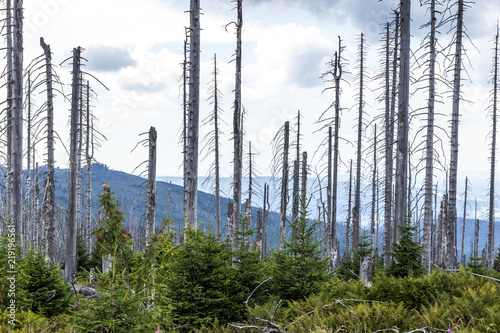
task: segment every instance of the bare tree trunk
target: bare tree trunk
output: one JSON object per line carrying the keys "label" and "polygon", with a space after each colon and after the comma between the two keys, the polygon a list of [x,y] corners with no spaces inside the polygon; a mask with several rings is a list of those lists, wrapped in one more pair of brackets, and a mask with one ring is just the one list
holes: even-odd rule
{"label": "bare tree trunk", "polygon": [[467,208],[467,204],[468,184],[468,177],[466,177],[465,184],[465,190],[464,207],[464,211],[462,227],[462,232],[461,249],[461,253],[460,262],[462,267],[465,267],[465,256],[464,252],[465,234],[466,216]]}
{"label": "bare tree trunk", "polygon": [[[393,177],[394,173],[393,157],[394,147],[394,139],[396,107],[396,103],[398,94],[398,79],[399,47],[400,35],[399,31],[400,23],[400,13],[395,10],[395,18],[394,22],[395,26],[394,37],[394,43],[392,67],[392,81],[390,113],[390,119],[391,121],[389,129],[390,145],[390,164],[389,171],[390,175],[386,174],[386,186],[390,186],[386,190],[386,199],[385,197],[386,210],[385,214],[386,218],[386,223],[390,223],[391,234],[386,239],[386,253],[390,252],[392,242],[396,240],[397,232],[397,228],[394,217],[393,205],[394,191]],[[390,264],[390,255],[386,255],[384,260],[386,266]]]}
{"label": "bare tree trunk", "polygon": [[332,220],[332,158],[332,149],[333,151],[332,142],[332,127],[328,127],[328,151],[327,174],[326,199],[327,201],[327,226],[326,235],[327,243],[326,241],[327,251],[327,256],[330,261],[330,268],[333,269],[332,259],[334,244],[334,239]]}
{"label": "bare tree trunk", "polygon": [[90,253],[93,245],[91,239],[90,234],[92,230],[92,161],[94,153],[91,120],[92,114],[90,111],[90,88],[89,83],[87,80],[86,93],[86,105],[87,103],[86,112],[86,150],[85,154],[86,160],[87,177],[86,192],[86,212],[84,234],[85,239],[88,253]]}
{"label": "bare tree trunk", "polygon": [[340,83],[342,76],[342,53],[343,49],[340,37],[339,38],[339,50],[335,54],[334,68],[335,92],[335,113],[333,139],[333,173],[331,193],[332,197],[331,223],[332,227],[331,232],[332,243],[331,268],[336,269],[340,263],[340,259],[338,241],[336,228],[337,226],[337,209],[338,175],[339,153],[339,141],[340,119]]}
{"label": "bare tree trunk", "polygon": [[257,212],[256,222],[257,226],[256,235],[256,245],[255,247],[257,251],[262,251],[262,210],[259,209]]}
{"label": "bare tree trunk", "polygon": [[407,180],[408,172],[407,168],[408,162],[408,146],[409,114],[409,91],[410,69],[410,58],[411,54],[410,47],[410,40],[411,0],[401,0],[400,4],[401,16],[401,24],[400,66],[399,81],[399,96],[397,144],[396,165],[395,211],[395,229],[396,236],[394,241],[399,241],[400,233],[398,226],[402,226],[406,224],[407,201]]}
{"label": "bare tree trunk", "polygon": [[497,26],[497,33],[495,37],[494,62],[493,77],[492,76],[493,86],[492,117],[492,135],[491,156],[490,160],[491,164],[489,198],[489,221],[488,244],[488,268],[492,268],[493,266],[495,247],[494,248],[495,220],[494,214],[495,210],[495,206],[494,197],[495,191],[494,187],[495,177],[496,149],[497,114],[498,100],[498,84],[499,80],[498,75],[499,70],[498,66],[499,58],[498,51],[499,45],[499,32]]}
{"label": "bare tree trunk", "polygon": [[450,269],[455,269],[457,265],[456,250],[456,241],[455,234],[457,223],[457,209],[456,205],[457,191],[458,142],[459,117],[460,105],[460,90],[461,80],[462,58],[462,51],[463,47],[462,42],[464,32],[463,31],[464,0],[458,0],[457,28],[455,45],[456,47],[455,51],[453,103],[451,126],[451,147],[449,183],[449,198],[448,202],[449,206],[448,210],[449,216],[447,227],[447,248],[446,267]]}
{"label": "bare tree trunk", "polygon": [[371,242],[372,258],[375,254],[376,245],[375,240],[375,220],[376,210],[377,176],[377,128],[375,123],[374,134],[374,138],[373,149],[374,155],[372,175],[372,199],[370,231],[370,240]]}
{"label": "bare tree trunk", "polygon": [[54,124],[53,95],[52,68],[50,45],[46,44],[42,38],[40,38],[40,44],[44,51],[45,57],[46,84],[47,102],[47,163],[46,186],[44,187],[43,204],[43,212],[42,216],[44,228],[43,233],[43,238],[44,254],[49,261],[54,262],[55,260],[55,247],[54,243],[55,231],[55,183],[54,160]]}
{"label": "bare tree trunk", "polygon": [[66,249],[65,272],[65,282],[68,283],[73,279],[76,273],[76,248],[77,226],[77,212],[76,208],[77,194],[77,187],[76,189],[77,178],[78,140],[78,131],[79,94],[80,72],[80,57],[81,49],[78,47],[73,49],[73,69],[71,110],[70,129],[70,150],[69,173],[69,187],[68,210]]}
{"label": "bare tree trunk", "polygon": [[285,238],[285,234],[287,217],[288,191],[288,166],[289,144],[289,123],[287,120],[284,127],[284,137],[283,156],[282,177],[281,194],[280,217],[279,242],[279,249],[283,249]]}
{"label": "bare tree trunk", "polygon": [[8,212],[9,216],[12,214],[11,210],[13,177],[12,170],[12,121],[13,99],[13,86],[14,82],[13,77],[14,76],[13,69],[13,58],[12,23],[12,11],[11,0],[6,0],[6,20],[5,24],[6,28],[6,34],[7,50],[6,54],[7,62],[7,97],[6,120],[6,143],[7,149],[6,149],[7,181],[6,187]]}
{"label": "bare tree trunk", "polygon": [[301,209],[301,218],[304,219],[306,218],[306,214],[307,196],[306,198],[307,192],[307,182],[308,168],[307,159],[308,155],[307,152],[303,152],[302,155],[302,160],[301,191],[301,197],[300,199],[302,208]]}
{"label": "bare tree trunk", "polygon": [[364,79],[365,71],[364,69],[365,53],[364,49],[365,45],[365,40],[363,32],[360,37],[359,52],[359,87],[358,116],[357,139],[357,151],[356,174],[355,195],[353,212],[352,233],[352,250],[356,249],[358,245],[360,233],[360,226],[361,192],[361,164],[362,144],[363,122],[364,96]]}
{"label": "bare tree trunk", "polygon": [[266,182],[264,185],[263,212],[262,233],[262,258],[266,257],[267,253],[267,227],[269,207],[269,184],[268,186]]}
{"label": "bare tree trunk", "polygon": [[477,219],[477,201],[475,201],[475,212],[476,210],[475,219],[475,223],[474,242],[474,256],[476,256],[477,257],[479,253],[478,251],[479,239],[479,219]]}
{"label": "bare tree trunk", "polygon": [[190,62],[189,89],[188,122],[187,149],[187,165],[184,166],[185,170],[184,179],[184,208],[185,228],[191,227],[198,228],[197,200],[198,166],[199,117],[200,71],[200,0],[191,0],[190,7]]}
{"label": "bare tree trunk", "polygon": [[[299,209],[300,193],[299,195],[300,188],[300,184],[299,186],[300,180],[300,110],[297,117],[297,124],[296,147],[296,158],[294,162],[293,175],[292,206],[292,223],[296,224],[298,219],[299,213]],[[295,227],[292,231],[292,240],[296,240],[296,230]]]}
{"label": "bare tree trunk", "polygon": [[350,162],[349,176],[349,180],[348,201],[348,215],[346,221],[346,256],[348,255],[352,258],[352,254],[350,244],[350,231],[351,221],[352,199],[352,159]]}
{"label": "bare tree trunk", "polygon": [[252,197],[253,187],[252,189],[253,183],[252,177],[253,175],[253,167],[252,154],[253,156],[251,142],[249,142],[249,171],[248,175],[249,175],[248,199],[247,201],[245,217],[249,219],[248,223],[250,223],[252,216],[251,208],[252,206]]}
{"label": "bare tree trunk", "polygon": [[233,234],[231,243],[233,251],[236,250],[237,246],[236,236],[234,234],[239,231],[239,220],[241,216],[241,201],[242,179],[242,136],[243,136],[241,123],[242,117],[241,88],[242,48],[242,31],[243,25],[242,4],[242,0],[237,0],[237,11],[236,34],[237,39],[236,44],[236,63],[235,86],[235,95],[233,121],[233,142],[234,146],[233,157],[233,166],[234,170],[233,183],[233,192],[234,206],[232,220],[232,226],[230,232]]}
{"label": "bare tree trunk", "polygon": [[425,187],[424,214],[423,252],[422,259],[422,264],[427,270],[427,275],[430,275],[431,269],[431,240],[432,218],[432,193],[433,189],[434,139],[434,116],[435,94],[435,76],[436,54],[436,15],[435,0],[430,0],[430,7],[431,18],[430,22],[429,48],[429,75],[428,108],[427,125],[426,148]]}
{"label": "bare tree trunk", "polygon": [[215,169],[215,215],[216,233],[219,240],[221,236],[221,229],[220,206],[220,169],[219,154],[219,132],[218,115],[219,111],[218,90],[218,84],[217,73],[218,75],[216,55],[214,53],[214,129]]}
{"label": "bare tree trunk", "polygon": [[12,137],[11,166],[12,182],[11,211],[11,224],[15,224],[15,229],[18,240],[21,231],[22,215],[22,170],[23,148],[23,1],[19,0],[14,3],[14,13],[13,24],[14,28],[13,35],[13,51],[12,74],[13,83],[12,106]]}
{"label": "bare tree trunk", "polygon": [[157,133],[155,128],[151,127],[149,131],[149,154],[148,171],[147,194],[146,231],[146,247],[149,246],[150,237],[154,234],[155,230],[155,209],[156,187],[156,162],[157,140]]}

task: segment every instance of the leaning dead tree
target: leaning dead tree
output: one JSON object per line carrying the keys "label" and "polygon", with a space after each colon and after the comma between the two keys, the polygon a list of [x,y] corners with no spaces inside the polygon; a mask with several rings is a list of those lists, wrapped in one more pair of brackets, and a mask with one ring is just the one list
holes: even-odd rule
{"label": "leaning dead tree", "polygon": [[493,67],[491,78],[492,88],[492,99],[490,108],[492,120],[491,144],[490,171],[489,203],[489,221],[488,244],[488,266],[491,270],[493,266],[495,247],[494,248],[495,220],[495,201],[494,203],[495,186],[496,146],[497,118],[498,97],[499,83],[499,55],[498,51],[499,45],[499,29],[497,25],[497,32],[495,38],[494,50]]}
{"label": "leaning dead tree", "polygon": [[198,163],[199,116],[200,58],[200,0],[191,0],[190,5],[190,36],[189,40],[190,44],[189,49],[189,95],[187,125],[187,132],[186,155],[184,167],[184,229],[191,227],[198,229],[197,199]]}
{"label": "leaning dead tree", "polygon": [[154,234],[155,230],[155,211],[156,189],[156,159],[157,143],[157,133],[155,128],[151,126],[149,131],[148,142],[149,149],[148,166],[148,176],[146,194],[147,201],[146,220],[146,246],[149,246],[150,237]]}
{"label": "leaning dead tree", "polygon": [[399,104],[397,121],[398,125],[397,137],[396,160],[395,204],[394,219],[395,234],[396,236],[392,241],[399,241],[400,233],[398,226],[406,225],[407,201],[408,152],[409,112],[410,60],[411,53],[410,48],[411,0],[400,0],[400,28],[401,32],[400,41],[400,59],[399,82],[398,100]]}

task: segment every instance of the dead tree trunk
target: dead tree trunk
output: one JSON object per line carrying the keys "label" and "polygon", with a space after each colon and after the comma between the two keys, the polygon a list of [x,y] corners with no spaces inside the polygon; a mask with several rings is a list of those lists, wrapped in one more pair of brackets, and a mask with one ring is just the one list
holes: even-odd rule
{"label": "dead tree trunk", "polygon": [[[184,165],[184,225],[185,229],[191,227],[198,228],[197,199],[198,165],[198,150],[199,128],[200,65],[200,0],[191,0],[190,5],[190,39],[189,84],[189,95],[187,131],[186,161],[188,165]],[[185,231],[184,236],[188,235]]]}
{"label": "dead tree trunk", "polygon": [[86,188],[86,213],[84,233],[86,243],[87,247],[87,251],[90,253],[93,245],[91,239],[90,234],[92,230],[92,161],[94,153],[93,138],[92,134],[93,128],[91,125],[92,121],[91,120],[92,114],[90,111],[90,86],[87,80],[86,93],[86,105],[87,103],[86,112],[86,149],[85,153],[86,161],[87,181]]}
{"label": "dead tree trunk", "polygon": [[262,231],[262,256],[263,258],[267,256],[267,231],[268,223],[269,201],[269,186],[265,182],[264,187],[263,212]]}
{"label": "dead tree trunk", "polygon": [[[300,111],[298,112],[297,121],[296,144],[296,158],[294,162],[293,175],[292,206],[292,223],[296,224],[298,219],[300,206],[300,193],[299,195],[300,187],[300,127]],[[292,231],[292,239],[295,240],[296,238],[296,231],[295,227]]]}
{"label": "dead tree trunk", "polygon": [[53,98],[53,89],[51,53],[50,46],[44,42],[43,38],[40,38],[40,44],[44,51],[45,57],[46,85],[47,100],[46,104],[47,112],[47,165],[46,180],[43,195],[43,211],[42,218],[44,227],[43,234],[43,244],[44,248],[43,253],[49,261],[54,262],[55,260],[55,247],[54,243],[55,231],[55,182],[54,159],[54,121]]}
{"label": "dead tree trunk", "polygon": [[370,235],[370,240],[371,244],[372,256],[373,257],[375,253],[375,250],[377,246],[375,242],[375,227],[376,205],[377,181],[377,128],[375,123],[374,133],[373,152],[373,158],[372,182],[372,203],[371,212]]}
{"label": "dead tree trunk", "polygon": [[491,165],[490,174],[489,203],[489,221],[488,244],[488,268],[492,268],[493,266],[495,247],[494,248],[495,220],[494,214],[495,208],[494,196],[495,192],[494,186],[495,178],[496,148],[497,115],[498,99],[498,87],[499,79],[498,75],[499,69],[498,67],[499,63],[498,47],[499,49],[499,32],[497,26],[497,33],[495,37],[494,60],[494,65],[492,78],[493,84],[492,118],[492,133],[491,156],[490,161]]}
{"label": "dead tree trunk", "polygon": [[358,245],[360,233],[360,226],[361,194],[361,166],[363,123],[364,96],[365,60],[365,40],[363,32],[360,37],[359,52],[359,88],[358,104],[357,149],[356,174],[355,195],[353,212],[352,231],[352,250],[356,249]]}
{"label": "dead tree trunk", "polygon": [[155,128],[151,127],[149,131],[149,156],[148,169],[147,196],[146,227],[146,247],[149,246],[150,238],[155,232],[155,209],[156,187],[156,162],[157,140],[157,133]]}
{"label": "dead tree trunk", "polygon": [[463,220],[462,227],[462,231],[461,250],[460,254],[461,252],[460,262],[462,267],[465,267],[465,256],[464,252],[465,234],[466,217],[467,209],[467,205],[468,185],[468,177],[466,177],[465,184],[465,188],[464,207]]}
{"label": "dead tree trunk", "polygon": [[12,134],[11,167],[12,181],[11,210],[11,223],[15,225],[15,230],[18,238],[21,231],[22,213],[22,205],[23,201],[22,194],[22,170],[23,148],[23,0],[14,2],[13,33],[13,48],[12,75],[13,83],[12,106]]}
{"label": "dead tree trunk", "polygon": [[352,257],[352,254],[350,244],[351,223],[352,199],[352,165],[353,161],[352,160],[350,161],[349,178],[348,200],[348,213],[346,221],[346,256]]}
{"label": "dead tree trunk", "polygon": [[6,0],[6,20],[5,24],[6,28],[6,34],[7,50],[6,55],[7,61],[7,97],[6,120],[6,144],[7,148],[6,150],[7,182],[6,186],[7,198],[8,214],[11,215],[12,189],[12,127],[13,93],[13,86],[14,82],[13,77],[14,76],[13,69],[13,52],[12,29],[12,11],[11,0]]}
{"label": "dead tree trunk", "polygon": [[434,160],[434,116],[435,94],[435,76],[436,54],[436,15],[435,0],[430,0],[430,10],[431,18],[430,23],[429,48],[429,78],[428,83],[429,85],[427,109],[428,107],[427,124],[426,149],[425,183],[424,218],[423,247],[422,264],[427,270],[427,275],[430,275],[431,269],[431,243],[432,215],[432,203]]}
{"label": "dead tree trunk", "polygon": [[446,267],[450,269],[455,269],[457,264],[456,249],[456,243],[455,234],[457,223],[457,209],[456,205],[457,191],[458,143],[459,116],[460,106],[460,94],[463,44],[462,43],[464,32],[463,30],[464,0],[458,0],[457,27],[455,46],[454,66],[453,101],[451,127],[451,147],[449,183],[449,197],[448,202],[449,206],[448,210],[447,239],[447,244]]}
{"label": "dead tree trunk", "polygon": [[332,142],[332,127],[328,127],[328,151],[327,176],[326,197],[327,203],[326,207],[327,211],[327,226],[326,235],[327,243],[326,241],[327,251],[327,256],[330,260],[330,268],[333,269],[333,266],[331,261],[333,253],[334,243],[334,236],[333,232],[334,228],[332,222],[332,149],[333,151]]}
{"label": "dead tree trunk", "polygon": [[215,169],[215,215],[216,233],[219,240],[221,236],[221,229],[220,206],[220,168],[219,155],[220,157],[219,148],[219,121],[218,116],[220,109],[218,97],[218,80],[217,76],[218,72],[217,65],[216,56],[214,53],[214,100],[213,98],[214,106],[214,137]]}
{"label": "dead tree trunk", "polygon": [[76,247],[77,225],[77,209],[76,211],[77,190],[76,186],[77,180],[77,170],[78,136],[77,129],[78,131],[79,94],[81,49],[78,47],[73,49],[72,93],[71,106],[70,133],[70,149],[69,172],[69,187],[68,210],[66,241],[65,279],[66,283],[70,282],[76,273]]}
{"label": "dead tree trunk", "polygon": [[409,91],[410,69],[410,58],[411,54],[410,47],[410,42],[411,0],[401,0],[400,5],[401,15],[401,19],[400,23],[401,27],[400,64],[398,102],[399,102],[398,113],[397,149],[396,160],[396,174],[395,197],[395,229],[396,236],[394,241],[399,241],[400,233],[398,226],[402,226],[406,224],[407,203],[408,149],[409,113]]}
{"label": "dead tree trunk", "polygon": [[[239,231],[239,220],[241,216],[241,202],[242,180],[242,137],[243,135],[241,126],[242,114],[241,89],[242,47],[242,31],[243,25],[242,4],[242,0],[237,0],[236,45],[236,63],[235,86],[235,95],[233,121],[233,142],[234,146],[233,157],[233,166],[234,170],[233,181],[233,192],[234,206],[232,220],[232,226],[230,232],[234,234]],[[233,235],[231,244],[234,251],[237,247],[237,241],[235,235]]]}
{"label": "dead tree trunk", "polygon": [[284,127],[284,137],[282,173],[281,197],[280,212],[280,217],[279,240],[279,249],[283,249],[285,238],[285,233],[286,229],[288,197],[288,166],[289,144],[289,123],[287,120]]}
{"label": "dead tree trunk", "polygon": [[301,196],[300,200],[301,204],[301,218],[304,219],[306,218],[306,214],[307,196],[306,198],[307,192],[307,182],[308,168],[307,159],[308,155],[307,152],[303,152],[302,155],[302,169],[301,190]]}

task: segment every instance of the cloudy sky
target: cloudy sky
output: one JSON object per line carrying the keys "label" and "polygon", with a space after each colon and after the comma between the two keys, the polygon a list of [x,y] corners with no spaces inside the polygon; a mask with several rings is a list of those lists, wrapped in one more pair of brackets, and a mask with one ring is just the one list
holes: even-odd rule
{"label": "cloudy sky", "polygon": [[[185,28],[189,23],[189,0],[105,0],[41,0],[25,3],[25,63],[42,53],[38,40],[42,35],[52,48],[54,63],[58,64],[70,56],[73,48],[79,45],[87,50],[82,55],[88,60],[85,70],[99,78],[111,91],[106,91],[95,81],[91,82],[99,96],[94,103],[100,131],[108,138],[95,156],[98,161],[118,170],[130,172],[148,157],[146,148],[131,150],[151,125],[158,130],[158,174],[164,176],[181,176],[182,149],[178,142],[182,118],[180,88],[181,66]],[[255,159],[262,175],[270,175],[269,167],[272,156],[270,141],[283,123],[289,119],[292,124],[298,110],[304,115],[304,149],[312,156],[325,135],[315,122],[333,100],[333,92],[323,91],[329,85],[319,78],[337,48],[338,35],[342,37],[349,70],[343,83],[341,136],[347,141],[340,145],[342,158],[346,163],[352,156],[353,148],[349,141],[355,142],[355,88],[356,42],[361,32],[366,35],[369,48],[367,56],[368,73],[373,77],[378,67],[381,25],[388,20],[398,0],[244,0],[243,60],[243,103],[248,113],[245,125],[246,137],[260,154]],[[464,95],[469,102],[462,103],[461,114],[459,167],[461,176],[474,175],[486,182],[488,166],[488,134],[490,127],[487,111],[493,40],[500,11],[500,0],[481,0],[466,11],[465,19],[470,39],[466,44],[469,60],[464,82]],[[231,61],[235,46],[235,36],[231,26],[227,32],[223,27],[235,19],[234,4],[227,0],[202,0],[201,119],[210,112],[210,105],[206,101],[208,84],[211,78],[213,55],[217,54],[220,73],[220,82],[224,96],[223,117],[228,124],[223,126],[223,174],[230,177],[232,148],[230,137],[232,122],[231,110],[234,81],[234,65]],[[415,53],[414,64],[419,54],[417,50],[426,31],[418,28],[427,21],[426,10],[413,0],[412,48]],[[380,82],[374,80],[367,85],[366,124],[382,112],[382,105],[376,101]],[[67,145],[69,105],[59,96],[56,113],[56,128]],[[438,123],[447,130],[451,111],[446,89],[442,84],[439,88],[443,103],[439,107]],[[414,116],[412,120],[414,147],[422,140],[422,134],[417,134],[424,120]],[[70,67],[68,63],[56,68],[64,83],[70,84]],[[59,167],[67,167],[68,156],[58,143],[56,156]],[[425,105],[425,97],[417,93],[412,96],[411,108],[416,111]],[[447,166],[449,154],[445,130],[436,134],[444,141],[442,163]],[[440,30],[439,41],[444,47],[453,33],[448,25]],[[374,128],[371,124],[366,128],[364,147],[368,146]],[[209,158],[200,164],[200,175],[205,175],[210,163]],[[317,154],[312,162],[321,165]],[[211,129],[201,128],[202,136]],[[69,93],[70,89],[67,85],[64,92]],[[420,156],[414,156],[416,164]]]}

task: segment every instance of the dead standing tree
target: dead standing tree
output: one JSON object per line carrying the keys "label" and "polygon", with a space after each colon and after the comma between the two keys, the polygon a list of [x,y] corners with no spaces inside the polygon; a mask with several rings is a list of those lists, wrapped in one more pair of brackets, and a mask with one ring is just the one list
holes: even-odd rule
{"label": "dead standing tree", "polygon": [[148,168],[148,177],[146,193],[147,200],[146,219],[146,247],[149,246],[150,237],[154,234],[155,230],[155,210],[156,188],[156,167],[157,137],[157,133],[155,128],[151,126],[149,131],[148,142],[149,149]]}
{"label": "dead standing tree", "polygon": [[186,151],[186,155],[184,167],[184,229],[191,227],[198,229],[197,202],[198,161],[199,118],[200,56],[200,0],[191,0],[190,4],[189,63],[189,95],[187,125],[187,142],[185,146]]}
{"label": "dead standing tree", "polygon": [[399,82],[398,100],[399,104],[398,111],[398,126],[397,137],[396,160],[396,173],[395,196],[394,229],[395,237],[392,241],[399,241],[400,233],[398,226],[402,226],[406,225],[407,202],[408,152],[409,112],[410,59],[411,54],[410,47],[411,0],[400,0],[400,26],[401,32],[400,41],[400,59]]}
{"label": "dead standing tree", "polygon": [[496,144],[497,120],[498,94],[500,80],[498,75],[499,73],[499,29],[497,25],[497,31],[495,36],[494,49],[493,68],[491,78],[492,86],[490,111],[492,119],[491,146],[490,169],[489,204],[489,221],[488,244],[488,267],[491,269],[493,265],[495,246],[494,248],[495,220],[495,204],[494,200],[495,190],[494,186],[495,186]]}

